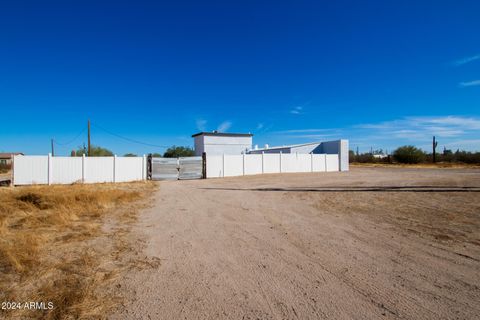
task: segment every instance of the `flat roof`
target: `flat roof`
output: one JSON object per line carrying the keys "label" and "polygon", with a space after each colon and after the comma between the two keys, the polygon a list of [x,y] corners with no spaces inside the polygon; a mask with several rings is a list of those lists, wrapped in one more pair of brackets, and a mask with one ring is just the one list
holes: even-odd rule
{"label": "flat roof", "polygon": [[250,133],[229,133],[211,132],[200,132],[193,135],[192,136],[192,137],[201,136],[199,135],[210,136],[214,136],[233,137],[251,137],[254,135]]}
{"label": "flat roof", "polygon": [[249,150],[250,151],[260,151],[271,150],[288,148],[301,147],[301,146],[314,145],[314,144],[318,145],[322,142],[309,142],[311,143],[296,144],[292,145],[278,146],[265,148],[261,148]]}
{"label": "flat roof", "polygon": [[9,152],[7,153],[0,153],[0,158],[5,159],[11,158],[14,155],[23,155],[23,153],[19,152]]}

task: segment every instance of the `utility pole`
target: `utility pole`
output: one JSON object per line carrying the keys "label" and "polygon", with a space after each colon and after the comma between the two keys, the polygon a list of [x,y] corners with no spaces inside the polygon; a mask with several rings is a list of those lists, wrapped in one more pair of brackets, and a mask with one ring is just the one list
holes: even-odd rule
{"label": "utility pole", "polygon": [[438,144],[438,140],[437,142],[434,135],[433,137],[432,147],[433,149],[432,157],[433,163],[436,163],[436,148]]}
{"label": "utility pole", "polygon": [[51,152],[52,156],[56,155],[54,153],[54,140],[52,137],[51,142]]}
{"label": "utility pole", "polygon": [[91,156],[91,146],[90,131],[90,121],[88,118],[88,154],[86,155]]}

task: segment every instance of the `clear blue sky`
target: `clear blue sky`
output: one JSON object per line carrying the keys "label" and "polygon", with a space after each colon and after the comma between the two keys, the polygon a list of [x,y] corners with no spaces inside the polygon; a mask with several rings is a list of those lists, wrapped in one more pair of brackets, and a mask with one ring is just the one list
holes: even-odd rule
{"label": "clear blue sky", "polygon": [[372,148],[392,149],[400,144],[412,144],[428,149],[432,134],[438,135],[439,146],[480,151],[480,1],[474,1],[116,1],[14,1],[0,2],[0,151],[22,151],[29,154],[44,154],[50,151],[50,137],[65,145],[57,146],[58,153],[64,154],[86,141],[85,129],[88,117],[92,123],[92,143],[110,148],[119,155],[128,152],[140,154],[164,150],[123,140],[101,129],[132,139],[156,145],[192,145],[191,134],[201,130],[221,130],[229,132],[253,132],[255,144],[279,145],[340,138],[350,139],[352,149],[368,150]]}

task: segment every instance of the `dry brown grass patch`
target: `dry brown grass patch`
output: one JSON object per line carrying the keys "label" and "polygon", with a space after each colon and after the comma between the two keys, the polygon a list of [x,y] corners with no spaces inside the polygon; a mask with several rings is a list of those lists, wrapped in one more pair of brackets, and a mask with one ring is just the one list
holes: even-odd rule
{"label": "dry brown grass patch", "polygon": [[0,317],[42,318],[47,319],[80,318],[101,318],[105,316],[105,312],[118,301],[107,289],[106,283],[131,266],[124,261],[122,254],[126,252],[131,245],[127,239],[129,228],[128,224],[136,219],[137,207],[142,204],[141,200],[150,194],[154,185],[150,183],[129,183],[127,184],[74,185],[64,186],[38,186],[0,189],[0,301],[26,302],[33,301],[53,302],[54,309],[45,311],[18,310],[14,311],[0,310]]}

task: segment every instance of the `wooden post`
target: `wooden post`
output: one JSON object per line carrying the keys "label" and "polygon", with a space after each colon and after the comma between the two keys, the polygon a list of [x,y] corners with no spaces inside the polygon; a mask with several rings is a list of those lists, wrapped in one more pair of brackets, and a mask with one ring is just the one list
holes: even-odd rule
{"label": "wooden post", "polygon": [[88,156],[91,156],[91,135],[90,124],[90,120],[88,120]]}
{"label": "wooden post", "polygon": [[52,156],[56,155],[54,153],[54,140],[52,137],[51,142],[51,150]]}
{"label": "wooden post", "polygon": [[203,152],[202,155],[202,179],[206,179],[207,177],[207,161],[206,152]]}

